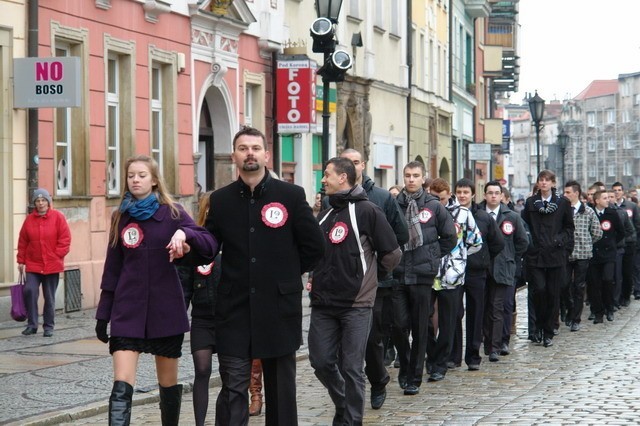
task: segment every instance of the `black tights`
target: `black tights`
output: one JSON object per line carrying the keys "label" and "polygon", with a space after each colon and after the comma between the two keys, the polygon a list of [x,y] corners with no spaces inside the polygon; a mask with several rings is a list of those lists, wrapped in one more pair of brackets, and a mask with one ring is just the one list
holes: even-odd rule
{"label": "black tights", "polygon": [[204,425],[206,414],[207,414],[209,398],[209,382],[212,370],[212,357],[213,351],[210,346],[209,348],[201,349],[192,353],[195,370],[195,377],[193,387],[193,405],[196,425],[200,426]]}

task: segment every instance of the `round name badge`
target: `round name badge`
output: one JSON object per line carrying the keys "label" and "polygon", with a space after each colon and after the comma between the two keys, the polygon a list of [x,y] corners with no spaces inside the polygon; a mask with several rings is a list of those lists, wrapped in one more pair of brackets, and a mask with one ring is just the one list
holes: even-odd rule
{"label": "round name badge", "polygon": [[329,234],[329,238],[332,243],[338,244],[344,241],[348,234],[348,229],[347,225],[343,222],[337,222],[331,230]]}
{"label": "round name badge", "polygon": [[207,276],[211,274],[214,264],[214,262],[211,263],[207,265],[203,265],[196,267],[197,271],[200,275]]}
{"label": "round name badge", "polygon": [[511,235],[514,231],[514,227],[511,221],[504,221],[501,225],[502,232],[506,235]]}
{"label": "round name badge", "polygon": [[424,223],[426,223],[431,219],[433,215],[432,211],[427,208],[424,208],[424,209],[420,211],[418,216],[419,218],[420,223],[426,224]]}
{"label": "round name badge", "polygon": [[135,222],[126,226],[123,230],[121,234],[122,242],[125,247],[130,248],[136,248],[140,245],[144,238],[144,235],[140,227]]}
{"label": "round name badge", "polygon": [[601,227],[603,231],[609,231],[612,227],[612,225],[610,221],[609,220],[605,220],[601,223]]}
{"label": "round name badge", "polygon": [[633,218],[633,213],[632,209],[628,209],[626,210],[629,217],[632,218]]}
{"label": "round name badge", "polygon": [[287,210],[283,204],[276,202],[270,203],[264,206],[261,211],[262,220],[265,225],[272,228],[278,228],[284,226],[287,220],[288,216]]}

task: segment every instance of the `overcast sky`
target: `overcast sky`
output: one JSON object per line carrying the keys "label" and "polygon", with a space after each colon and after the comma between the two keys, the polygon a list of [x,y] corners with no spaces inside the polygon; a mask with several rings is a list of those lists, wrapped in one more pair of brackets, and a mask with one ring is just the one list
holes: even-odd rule
{"label": "overcast sky", "polygon": [[519,90],[512,98],[512,102],[519,103],[526,93],[536,90],[546,100],[577,96],[591,81],[599,79],[615,79],[620,74],[640,71],[640,0],[520,0],[520,62],[521,68]]}

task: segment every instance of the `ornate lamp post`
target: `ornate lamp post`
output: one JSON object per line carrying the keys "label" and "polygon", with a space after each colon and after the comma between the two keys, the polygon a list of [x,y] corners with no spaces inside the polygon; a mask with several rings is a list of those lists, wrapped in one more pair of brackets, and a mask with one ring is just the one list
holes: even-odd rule
{"label": "ornate lamp post", "polygon": [[536,90],[535,96],[528,99],[530,112],[532,119],[536,132],[536,141],[537,163],[537,173],[541,172],[541,167],[540,163],[541,159],[540,138],[540,133],[541,123],[544,114],[545,100],[540,97]]}
{"label": "ornate lamp post", "polygon": [[563,127],[557,137],[557,142],[560,153],[561,159],[562,183],[564,184],[566,183],[565,168],[565,155],[567,147],[569,142],[570,137],[565,131]]}
{"label": "ornate lamp post", "polygon": [[337,42],[335,36],[335,29],[343,0],[316,0],[315,5],[318,18],[313,23],[310,31],[313,39],[313,44],[312,51],[318,53],[324,53],[324,63],[317,73],[322,76],[323,88],[323,109],[322,116],[323,120],[322,141],[322,162],[324,167],[329,158],[329,121],[330,117],[329,104],[329,100],[330,82],[336,82],[343,81],[345,73],[352,65],[352,60],[350,55],[346,52],[342,50],[335,51]]}

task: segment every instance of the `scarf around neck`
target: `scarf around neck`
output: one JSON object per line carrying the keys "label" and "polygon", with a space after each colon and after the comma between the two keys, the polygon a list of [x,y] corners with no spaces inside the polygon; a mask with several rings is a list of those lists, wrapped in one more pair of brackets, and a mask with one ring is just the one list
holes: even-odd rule
{"label": "scarf around neck", "polygon": [[421,225],[419,219],[419,213],[416,200],[422,196],[424,192],[424,189],[420,189],[414,193],[409,193],[403,188],[402,192],[408,201],[407,210],[406,208],[405,216],[408,226],[409,236],[409,240],[405,245],[405,250],[413,250],[423,245],[423,237]]}
{"label": "scarf around neck", "polygon": [[549,202],[542,200],[542,195],[540,191],[540,195],[541,199],[535,200],[533,204],[534,204],[534,208],[538,210],[542,214],[550,214],[556,211],[558,207],[557,203],[558,199],[555,188],[552,188],[551,192],[551,197]]}
{"label": "scarf around neck", "polygon": [[141,200],[136,199],[131,193],[127,191],[121,204],[119,210],[122,213],[127,212],[129,215],[138,220],[144,220],[148,219],[159,209],[160,205],[158,201],[157,196],[153,193]]}

